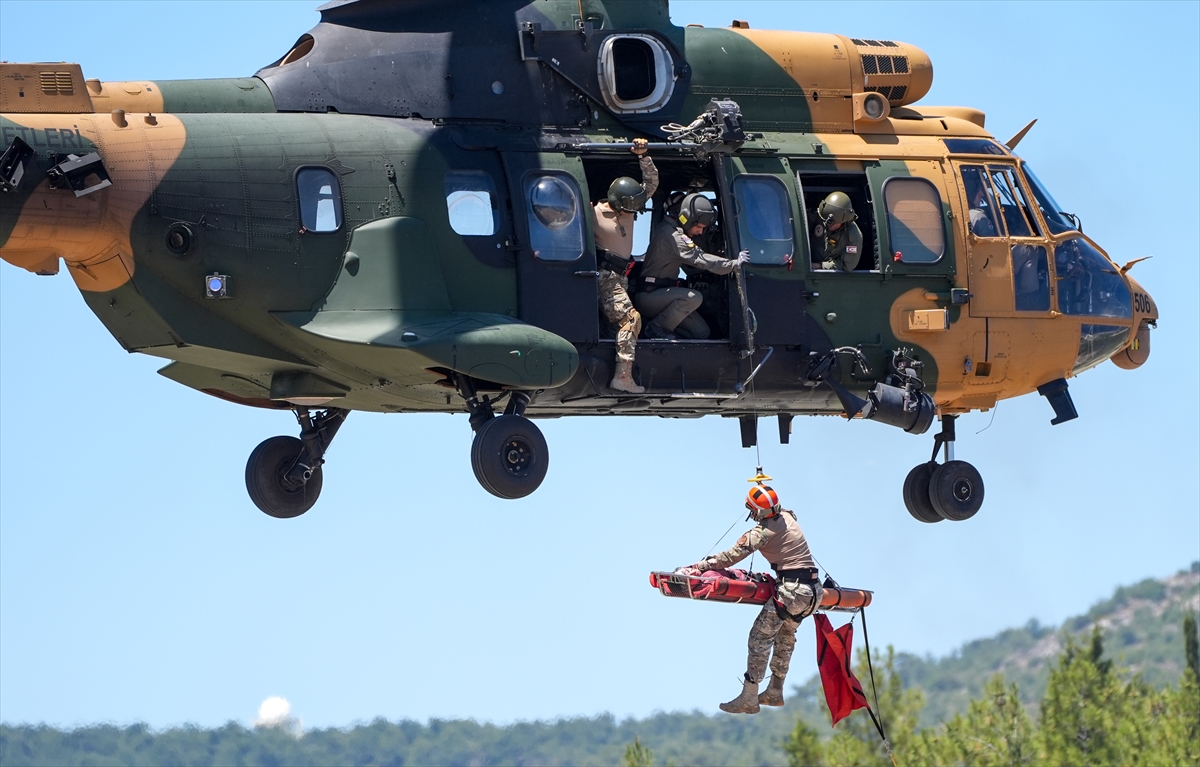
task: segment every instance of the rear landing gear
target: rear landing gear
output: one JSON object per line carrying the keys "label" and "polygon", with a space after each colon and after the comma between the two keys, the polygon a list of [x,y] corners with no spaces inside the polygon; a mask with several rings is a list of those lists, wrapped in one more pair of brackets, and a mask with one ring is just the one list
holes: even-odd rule
{"label": "rear landing gear", "polygon": [[[920,522],[933,523],[943,520],[961,521],[971,518],[981,508],[984,498],[984,484],[980,474],[969,462],[954,460],[953,445],[955,438],[955,415],[945,415],[942,419],[942,430],[935,437],[935,443],[930,461],[913,468],[905,479],[903,493],[905,505],[911,515]],[[936,461],[938,450],[945,447],[944,463],[939,465]]]}
{"label": "rear landing gear", "polygon": [[319,498],[323,482],[322,466],[324,453],[350,411],[332,407],[312,418],[306,408],[296,409],[296,415],[302,429],[300,438],[285,436],[272,437],[259,444],[251,454],[246,467],[246,486],[251,499],[258,508],[269,516],[277,518],[294,518],[308,511]]}
{"label": "rear landing gear", "polygon": [[504,415],[496,416],[492,408],[492,402],[487,396],[479,397],[469,377],[455,373],[455,383],[471,414],[470,423],[475,432],[471,450],[472,468],[480,485],[491,494],[504,499],[516,499],[530,495],[540,486],[548,470],[548,445],[538,427],[523,415],[531,397],[526,392],[512,391]]}

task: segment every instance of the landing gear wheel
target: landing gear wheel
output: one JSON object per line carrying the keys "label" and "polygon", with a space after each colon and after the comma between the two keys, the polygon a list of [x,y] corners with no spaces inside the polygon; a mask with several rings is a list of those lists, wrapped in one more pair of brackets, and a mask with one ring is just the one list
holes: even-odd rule
{"label": "landing gear wheel", "polygon": [[980,473],[970,464],[964,461],[952,460],[937,467],[932,474],[929,486],[929,497],[937,511],[946,519],[954,521],[961,521],[971,518],[980,508],[984,499],[984,485]]}
{"label": "landing gear wheel", "polygon": [[320,465],[313,467],[307,482],[294,482],[286,476],[306,454],[304,443],[298,438],[287,436],[276,436],[268,439],[259,444],[250,455],[246,468],[246,486],[251,499],[258,508],[269,516],[277,518],[294,518],[308,511],[316,503],[322,488],[322,470]]}
{"label": "landing gear wheel", "polygon": [[529,419],[515,415],[501,415],[488,421],[476,431],[471,453],[472,467],[479,483],[489,492],[501,498],[510,499],[522,498],[534,492],[545,478],[548,466],[548,446],[542,433]]}
{"label": "landing gear wheel", "polygon": [[930,496],[931,479],[935,469],[940,467],[934,462],[927,462],[914,467],[907,476],[903,485],[903,497],[906,508],[913,517],[919,521],[926,523],[936,523],[945,519],[934,506]]}

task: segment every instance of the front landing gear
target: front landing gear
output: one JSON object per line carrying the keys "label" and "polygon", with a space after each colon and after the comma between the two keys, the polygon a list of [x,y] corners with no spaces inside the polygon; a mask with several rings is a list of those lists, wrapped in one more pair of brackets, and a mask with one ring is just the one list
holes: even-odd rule
{"label": "front landing gear", "polygon": [[294,518],[308,511],[319,498],[323,482],[322,468],[324,453],[350,411],[332,407],[311,418],[308,409],[296,409],[297,419],[302,429],[300,438],[285,436],[272,437],[259,444],[251,454],[246,467],[246,486],[251,499],[258,508],[269,516],[277,518]]}
{"label": "front landing gear", "polygon": [[[911,515],[920,522],[933,523],[943,520],[961,521],[971,518],[981,508],[984,498],[984,484],[980,473],[969,463],[954,459],[953,444],[955,440],[955,415],[944,415],[942,421],[942,430],[935,437],[935,443],[930,461],[913,468],[905,479],[903,493],[905,505]],[[944,463],[939,465],[936,461],[938,451],[944,447]]]}
{"label": "front landing gear", "polygon": [[504,415],[496,416],[492,408],[492,402],[487,396],[479,397],[469,377],[455,373],[455,383],[471,414],[470,423],[475,432],[471,450],[472,468],[480,485],[491,494],[504,499],[516,499],[530,495],[540,486],[548,471],[548,445],[538,427],[523,415],[531,397],[526,392],[512,391]]}

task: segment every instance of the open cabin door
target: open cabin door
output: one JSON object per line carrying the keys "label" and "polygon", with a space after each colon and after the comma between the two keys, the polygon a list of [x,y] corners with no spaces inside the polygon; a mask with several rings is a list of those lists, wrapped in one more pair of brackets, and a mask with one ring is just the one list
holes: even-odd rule
{"label": "open cabin door", "polygon": [[722,187],[720,197],[727,231],[728,255],[732,257],[742,250],[750,251],[750,262],[743,267],[744,304],[737,279],[731,281],[730,339],[737,345],[800,345],[808,342],[807,332],[805,267],[808,257],[802,216],[799,211],[795,182],[786,158],[773,157],[738,157],[718,154],[717,160]]}
{"label": "open cabin door", "polygon": [[573,343],[590,344],[598,340],[599,323],[598,298],[598,276],[586,179],[580,158],[547,153],[525,152],[506,152],[503,157],[512,203],[516,242],[519,312],[521,320],[552,332]]}

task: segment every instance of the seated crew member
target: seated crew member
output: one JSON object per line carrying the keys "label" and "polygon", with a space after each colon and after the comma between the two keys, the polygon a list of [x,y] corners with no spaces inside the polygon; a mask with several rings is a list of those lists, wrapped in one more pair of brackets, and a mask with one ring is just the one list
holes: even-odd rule
{"label": "seated crew member", "polygon": [[727,274],[750,258],[745,251],[735,259],[727,259],[704,252],[691,238],[700,235],[716,221],[716,214],[712,203],[701,194],[693,193],[683,198],[676,216],[665,216],[653,230],[634,301],[639,311],[651,320],[643,333],[649,338],[674,338],[676,334],[685,338],[704,339],[709,337],[711,331],[704,319],[694,313],[702,303],[702,297],[698,292],[676,285],[679,268],[684,264],[716,274]]}
{"label": "seated crew member", "polygon": [[599,275],[598,283],[600,307],[605,317],[616,329],[616,359],[614,376],[608,387],[623,392],[639,394],[645,391],[632,378],[636,339],[642,328],[641,317],[631,301],[628,291],[627,275],[632,267],[633,227],[637,214],[644,209],[647,199],[653,195],[658,185],[658,172],[647,152],[647,139],[635,139],[630,151],[639,156],[639,164],[644,183],[640,184],[631,177],[620,177],[611,182],[606,199],[593,207],[595,240]]}
{"label": "seated crew member", "polygon": [[979,237],[997,237],[997,227],[993,219],[994,206],[989,203],[988,190],[980,176],[980,171],[973,169],[969,169],[963,173],[964,186],[969,205],[969,225],[971,233]]}
{"label": "seated crew member", "polygon": [[[720,704],[720,709],[730,713],[759,713],[760,705],[784,706],[783,687],[794,648],[796,632],[801,621],[813,612],[820,603],[822,590],[818,582],[816,564],[794,512],[783,508],[774,489],[764,485],[755,485],[747,495],[746,508],[758,525],[743,535],[729,550],[708,557],[689,567],[698,571],[723,569],[740,561],[759,550],[777,573],[778,581],[775,598],[764,605],[750,631],[748,643],[748,658],[742,693],[730,702]],[[767,688],[760,695],[758,688],[768,664],[769,655],[772,678]]]}
{"label": "seated crew member", "polygon": [[817,211],[818,222],[813,231],[813,259],[824,269],[851,272],[855,270],[861,258],[863,241],[862,233],[855,222],[856,216],[849,196],[837,190],[826,196],[819,205]]}

